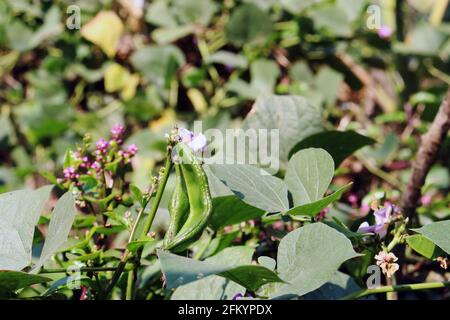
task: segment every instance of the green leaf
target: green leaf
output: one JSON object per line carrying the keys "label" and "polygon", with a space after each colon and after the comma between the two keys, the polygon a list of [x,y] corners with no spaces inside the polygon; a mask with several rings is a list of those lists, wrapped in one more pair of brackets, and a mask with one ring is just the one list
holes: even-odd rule
{"label": "green leaf", "polygon": [[153,83],[160,88],[168,88],[168,87],[178,68],[183,64],[185,60],[183,52],[173,45],[167,45],[159,46],[149,45],[137,50],[131,57],[131,62],[136,69],[141,72],[145,79],[151,83]]}
{"label": "green leaf", "polygon": [[[191,300],[230,300],[236,293],[244,293],[245,288],[225,278],[216,275],[212,275],[198,281],[187,284],[177,288],[171,298],[174,300],[182,300],[186,299]],[[254,250],[253,248],[241,246],[227,248],[221,251],[217,254],[205,260],[205,262],[218,265],[225,265],[230,267],[250,264]]]}
{"label": "green leaf", "polygon": [[149,237],[145,239],[142,239],[130,242],[127,246],[128,250],[133,253],[134,253],[139,249],[147,245],[152,245],[157,243],[158,242],[154,239]]}
{"label": "green leaf", "polygon": [[276,264],[276,260],[273,259],[273,258],[266,256],[260,256],[258,259],[258,263],[263,266],[270,270],[275,270]]}
{"label": "green leaf", "polygon": [[265,211],[252,206],[239,199],[236,195],[232,195],[228,196],[225,196],[213,198],[213,210],[212,215],[209,222],[212,228],[216,230],[224,226],[236,224],[261,217],[265,212]]}
{"label": "green leaf", "polygon": [[54,208],[48,230],[48,232],[39,261],[34,268],[35,271],[39,268],[66,242],[73,223],[76,213],[75,201],[71,191],[68,191],[59,199]]}
{"label": "green leaf", "polygon": [[437,55],[439,49],[447,38],[445,34],[435,27],[425,23],[419,23],[407,36],[408,41],[403,43],[399,43],[394,47],[395,51],[406,54],[412,54],[429,56],[433,56]]}
{"label": "green leaf", "polygon": [[292,14],[299,14],[305,9],[317,3],[319,1],[315,0],[304,0],[300,1],[296,0],[280,0],[282,7]]}
{"label": "green leaf", "polygon": [[321,211],[327,207],[328,205],[337,200],[341,197],[343,193],[349,189],[352,184],[353,183],[349,183],[330,195],[323,198],[317,201],[316,201],[295,207],[287,211],[285,214],[290,215],[304,215],[313,217],[317,215]]}
{"label": "green leaf", "polygon": [[0,269],[16,270],[20,270],[30,264],[31,260],[31,250],[35,226],[37,223],[44,206],[48,199],[51,190],[53,186],[49,185],[34,191],[26,190],[21,190],[5,193],[0,195],[0,220],[1,218],[0,235]]}
{"label": "green leaf", "polygon": [[341,272],[337,271],[330,280],[318,289],[311,292],[302,297],[307,300],[337,300],[346,296],[361,289],[351,277]]}
{"label": "green leaf", "polygon": [[438,246],[448,254],[450,254],[450,220],[447,221],[435,222],[424,226],[418,229],[412,229],[412,230],[421,234],[426,237]]}
{"label": "green leaf", "polygon": [[209,166],[213,174],[229,187],[233,193],[245,202],[259,209],[270,212],[278,212],[288,210],[287,188],[284,182],[279,178],[269,175],[262,169],[249,165],[222,165],[214,164]]}
{"label": "green leaf", "polygon": [[196,281],[200,280],[211,275],[218,275],[231,280],[243,286],[249,290],[254,291],[263,285],[274,282],[282,282],[275,273],[265,267],[252,265],[233,266],[214,264],[204,261],[200,261],[161,251],[158,254],[162,270],[166,280],[167,288],[172,289]]}
{"label": "green leaf", "polygon": [[193,25],[185,25],[183,26],[175,26],[160,28],[157,29],[152,32],[151,36],[154,41],[159,44],[166,44],[174,42],[179,39],[183,38],[192,33],[195,29]]}
{"label": "green leaf", "polygon": [[4,270],[0,270],[0,288],[9,291],[15,291],[22,288],[27,287],[34,284],[46,282],[51,281],[52,279],[39,275],[30,274],[22,272],[16,271]]}
{"label": "green leaf", "polygon": [[414,250],[423,256],[429,259],[434,259],[444,254],[442,250],[431,241],[431,240],[424,236],[419,234],[415,234],[417,235],[412,235],[407,237],[406,240],[409,246]]}
{"label": "green leaf", "polygon": [[299,151],[311,147],[324,149],[333,157],[336,168],[341,164],[343,160],[352,154],[357,150],[365,146],[374,144],[377,141],[359,134],[354,131],[325,131],[308,137],[300,142],[290,151],[289,156],[290,157]]}
{"label": "green leaf", "polygon": [[[252,129],[279,129],[279,156],[270,160],[279,161],[281,167],[285,168],[287,164],[289,152],[298,142],[313,134],[322,131],[322,122],[320,112],[306,101],[306,99],[300,96],[292,96],[288,95],[284,96],[273,95],[269,96],[262,96],[257,99],[252,109],[244,121],[243,126],[243,130]],[[256,153],[256,150],[251,151]]]}
{"label": "green leaf", "polygon": [[272,33],[272,23],[269,15],[254,4],[249,3],[239,6],[233,10],[229,21],[225,28],[226,38],[232,43],[236,45],[242,45],[252,43],[259,43],[264,42],[267,37]]}
{"label": "green leaf", "polygon": [[293,156],[290,160],[286,171],[285,180],[289,190],[291,192],[295,206],[311,203],[321,199],[326,191],[334,175],[334,163],[332,158],[324,149],[309,148],[300,151]]}
{"label": "green leaf", "polygon": [[300,296],[317,289],[330,280],[343,262],[349,259],[359,256],[353,249],[351,242],[341,233],[321,223],[314,223],[302,227],[291,232],[282,239],[279,246],[277,261],[279,275],[287,284],[277,285],[276,291],[271,294],[272,297],[283,298],[295,296]]}
{"label": "green leaf", "polygon": [[239,68],[243,68],[241,69],[247,68],[248,62],[245,56],[240,54],[236,54],[231,52],[225,51],[218,51],[210,55],[206,62],[209,63],[214,63],[226,65],[232,67]]}

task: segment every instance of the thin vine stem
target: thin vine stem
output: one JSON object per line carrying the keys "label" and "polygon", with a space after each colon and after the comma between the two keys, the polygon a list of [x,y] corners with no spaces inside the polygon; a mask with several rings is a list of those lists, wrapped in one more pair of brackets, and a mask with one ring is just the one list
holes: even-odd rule
{"label": "thin vine stem", "polygon": [[[142,230],[141,237],[145,237],[148,233],[150,229],[161,200],[172,167],[171,154],[172,148],[168,146],[168,150],[163,175],[158,183],[158,187],[155,198],[153,202],[149,213]],[[101,299],[107,297],[114,287],[125,269],[128,260],[131,252],[127,248],[122,256],[121,260],[109,284],[101,295]],[[137,231],[137,227],[143,215],[145,208],[150,200],[150,197],[147,202],[143,205],[133,226],[130,235],[128,243],[134,241],[135,234]],[[132,294],[133,286],[129,284],[134,282],[134,275],[129,275],[127,283],[127,289],[126,296],[127,298]],[[150,196],[154,193],[152,192]]]}
{"label": "thin vine stem", "polygon": [[[81,269],[80,267],[80,272],[86,273],[87,272],[99,272],[116,271],[117,269],[117,267],[82,267]],[[58,268],[56,269],[43,269],[38,273],[45,274],[63,273],[67,273],[67,268]]]}
{"label": "thin vine stem", "polygon": [[385,293],[395,292],[414,291],[433,289],[437,289],[441,288],[450,287],[450,281],[445,281],[441,282],[432,282],[412,284],[391,285],[370,289],[364,289],[353,293],[343,297],[341,300],[349,300],[358,299],[372,294]]}

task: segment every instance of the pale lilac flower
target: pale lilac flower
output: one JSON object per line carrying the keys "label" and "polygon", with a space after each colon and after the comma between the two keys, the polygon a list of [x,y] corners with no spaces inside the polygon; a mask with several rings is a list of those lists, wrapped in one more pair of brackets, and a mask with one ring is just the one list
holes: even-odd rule
{"label": "pale lilac flower", "polygon": [[376,256],[375,254],[375,259],[377,260],[376,264],[381,268],[383,273],[389,278],[391,278],[394,273],[399,269],[399,264],[395,263],[398,259],[392,252],[388,253],[384,251],[380,251]]}
{"label": "pale lilac flower", "polygon": [[187,143],[190,148],[195,152],[201,151],[205,151],[207,145],[207,141],[206,136],[201,133],[195,136],[193,132],[184,128],[178,128],[178,133],[182,142]]}
{"label": "pale lilac flower", "polygon": [[194,136],[193,132],[184,128],[179,128],[178,131],[178,133],[180,137],[182,142],[187,143],[191,142],[192,141]]}
{"label": "pale lilac flower", "polygon": [[391,27],[385,25],[378,29],[377,32],[378,36],[383,39],[387,39],[387,38],[391,37],[392,33],[392,31]]}
{"label": "pale lilac flower", "polygon": [[192,141],[188,143],[189,146],[194,152],[203,151],[205,150],[207,145],[207,141],[206,136],[201,133],[200,133],[192,139]]}
{"label": "pale lilac flower", "polygon": [[363,233],[373,233],[379,235],[381,239],[386,236],[389,224],[390,224],[392,217],[400,212],[400,209],[396,206],[392,204],[386,204],[384,208],[379,209],[374,212],[375,220],[375,225],[370,225],[366,222],[364,222],[358,227],[358,232]]}

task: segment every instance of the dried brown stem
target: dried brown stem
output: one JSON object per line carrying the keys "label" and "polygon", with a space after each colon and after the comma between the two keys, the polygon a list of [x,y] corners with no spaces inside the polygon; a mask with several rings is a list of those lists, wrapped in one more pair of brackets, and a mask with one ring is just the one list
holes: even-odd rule
{"label": "dried brown stem", "polygon": [[426,177],[430,169],[436,158],[438,151],[450,128],[450,89],[449,89],[427,133],[422,136],[420,145],[413,168],[413,171],[404,194],[401,200],[401,204],[405,217],[409,217],[414,225],[417,222],[416,211],[421,193],[421,189],[425,182]]}

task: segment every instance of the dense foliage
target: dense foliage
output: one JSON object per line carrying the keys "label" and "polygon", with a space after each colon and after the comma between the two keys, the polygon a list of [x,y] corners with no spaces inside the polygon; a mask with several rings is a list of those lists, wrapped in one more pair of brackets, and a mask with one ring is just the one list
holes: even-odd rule
{"label": "dense foliage", "polygon": [[[450,142],[447,123],[435,119],[449,114],[445,98],[449,83],[450,30],[448,1],[390,0],[368,1],[336,0],[154,0],[49,1],[3,0],[0,5],[0,297],[47,299],[300,299],[411,298],[448,299],[450,240]],[[239,150],[255,162],[245,164],[210,159],[235,159],[235,146],[216,138],[232,129],[232,141],[247,141],[251,132],[276,134],[270,145],[259,139]],[[432,130],[444,131],[431,144],[419,137]],[[261,150],[277,150],[261,160]],[[416,174],[427,178],[418,185]],[[435,153],[426,146],[437,145]]]}

